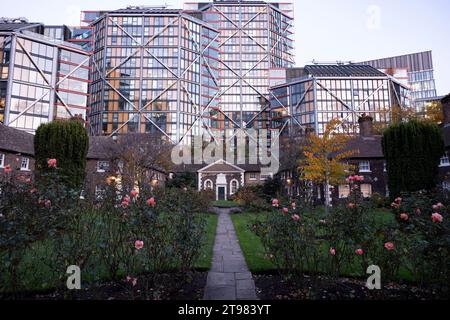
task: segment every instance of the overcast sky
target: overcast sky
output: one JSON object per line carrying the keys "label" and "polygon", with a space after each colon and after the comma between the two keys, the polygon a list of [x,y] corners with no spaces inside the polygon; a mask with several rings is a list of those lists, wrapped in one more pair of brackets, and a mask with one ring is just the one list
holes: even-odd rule
{"label": "overcast sky", "polygon": [[[428,50],[433,50],[434,65],[436,82],[439,96],[450,92],[450,1],[444,0],[295,0],[295,52],[297,65],[302,66],[314,60],[328,62],[337,61],[358,61],[385,57]],[[15,0],[7,6],[1,6],[0,16],[15,17],[25,17],[31,20],[48,24],[60,24],[75,25],[79,24],[81,10],[114,9],[123,8],[129,5],[162,5],[166,3],[172,8],[182,8],[183,1],[179,0],[37,0]],[[191,3],[196,0],[186,0]]]}

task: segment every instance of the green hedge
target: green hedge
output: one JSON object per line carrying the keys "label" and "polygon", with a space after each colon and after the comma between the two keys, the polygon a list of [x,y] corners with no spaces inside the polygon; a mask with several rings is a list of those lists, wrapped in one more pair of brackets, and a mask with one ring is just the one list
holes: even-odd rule
{"label": "green hedge", "polygon": [[75,188],[80,188],[84,181],[85,176],[86,160],[89,144],[89,137],[87,131],[80,122],[73,120],[67,121],[56,121],[38,126],[34,140],[34,144],[36,160],[36,167],[38,175],[47,173],[49,169],[47,163],[48,159],[57,159],[58,173],[66,181],[68,186]]}
{"label": "green hedge", "polygon": [[399,196],[403,192],[413,192],[423,190],[430,190],[436,187],[436,181],[440,159],[444,153],[444,144],[442,134],[440,129],[437,125],[429,122],[413,120],[408,122],[395,124],[388,127],[384,132],[382,142],[383,152],[387,163],[388,183],[391,197]]}

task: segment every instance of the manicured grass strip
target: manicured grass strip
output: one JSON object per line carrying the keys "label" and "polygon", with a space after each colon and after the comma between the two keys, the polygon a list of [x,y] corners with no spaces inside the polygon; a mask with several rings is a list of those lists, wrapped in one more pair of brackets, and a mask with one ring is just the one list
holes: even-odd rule
{"label": "manicured grass strip", "polygon": [[213,201],[211,205],[217,207],[224,208],[228,208],[237,207],[240,205],[237,203],[232,201],[224,200],[219,200],[217,201]]}
{"label": "manicured grass strip", "polygon": [[240,244],[242,250],[248,266],[251,272],[262,272],[276,270],[276,269],[272,262],[267,259],[265,250],[259,238],[251,231],[250,227],[257,218],[257,214],[235,214],[231,216]]}
{"label": "manicured grass strip", "polygon": [[216,232],[218,217],[216,214],[211,214],[207,216],[207,221],[205,229],[206,235],[204,242],[201,249],[199,257],[194,264],[195,269],[204,269],[209,270],[211,266],[213,253],[213,249]]}

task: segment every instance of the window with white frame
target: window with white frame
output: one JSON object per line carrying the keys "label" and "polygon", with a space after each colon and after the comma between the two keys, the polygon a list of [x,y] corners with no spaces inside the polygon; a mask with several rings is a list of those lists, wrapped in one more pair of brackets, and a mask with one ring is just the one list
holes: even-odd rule
{"label": "window with white frame", "polygon": [[5,165],[5,154],[0,153],[0,168],[3,168]]}
{"label": "window with white frame", "polygon": [[338,186],[339,198],[347,198],[349,196],[350,192],[350,186],[348,185],[340,185]]}
{"label": "window with white frame", "polygon": [[260,180],[261,180],[263,181],[268,179],[272,177],[271,176],[270,174],[261,174],[260,176]]}
{"label": "window with white frame", "polygon": [[440,167],[445,167],[450,166],[450,161],[448,153],[446,152],[442,158],[440,160]]}
{"label": "window with white frame", "polygon": [[207,190],[211,190],[213,189],[213,185],[212,181],[208,179],[208,180],[205,181],[204,185],[204,189]]}
{"label": "window with white frame", "polygon": [[109,168],[109,161],[105,161],[101,160],[99,161],[97,161],[97,172],[106,172]]}
{"label": "window with white frame", "polygon": [[106,190],[104,186],[102,185],[96,185],[95,188],[95,196],[97,200],[103,199],[106,195]]}
{"label": "window with white frame", "polygon": [[370,166],[370,162],[368,161],[360,161],[359,164],[359,172],[371,172]]}
{"label": "window with white frame", "polygon": [[232,180],[230,183],[230,194],[233,194],[237,192],[238,186],[238,181],[236,180]]}
{"label": "window with white frame", "polygon": [[20,170],[24,171],[28,171],[29,169],[29,158],[23,157],[22,157],[21,161],[21,165]]}
{"label": "window with white frame", "polygon": [[257,173],[250,173],[249,179],[252,180],[256,180],[257,179],[256,174]]}
{"label": "window with white frame", "polygon": [[363,197],[368,198],[372,196],[372,185],[370,184],[361,184],[360,189],[361,187],[361,192],[363,195]]}

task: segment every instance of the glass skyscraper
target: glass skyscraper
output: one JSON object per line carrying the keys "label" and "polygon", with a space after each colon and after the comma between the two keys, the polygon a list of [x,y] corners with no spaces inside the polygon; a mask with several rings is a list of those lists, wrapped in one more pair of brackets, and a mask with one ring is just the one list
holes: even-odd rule
{"label": "glass skyscraper", "polygon": [[[76,116],[86,119],[89,75],[89,55],[78,46],[63,41],[59,39],[51,38],[44,35],[46,28],[42,24],[30,23],[26,21],[1,21],[0,26],[0,120],[3,124],[33,133],[41,123],[45,123],[57,119],[64,119]],[[52,27],[51,31],[62,30],[56,27]],[[62,39],[65,34],[60,34]]]}
{"label": "glass skyscraper", "polygon": [[92,25],[94,29],[94,51],[91,62],[90,109],[89,118],[92,129],[90,134],[99,135],[111,135],[140,132],[160,134],[173,143],[190,143],[193,136],[205,132],[211,133],[211,127],[217,113],[218,71],[218,31],[203,21],[180,10],[136,7],[107,12]]}
{"label": "glass skyscraper", "polygon": [[341,131],[352,135],[358,132],[358,118],[363,114],[371,116],[378,125],[385,126],[391,122],[394,105],[404,109],[409,106],[409,89],[393,78],[370,66],[358,65],[309,65],[302,68],[288,69],[286,74],[287,82],[272,87],[270,103],[272,114],[272,127],[280,130],[282,135],[295,135],[304,133],[309,129],[320,135],[324,133],[325,126],[332,119],[342,119]]}
{"label": "glass skyscraper", "polygon": [[219,136],[224,133],[224,129],[232,131],[237,128],[269,128],[269,121],[268,102],[270,77],[273,71],[292,67],[294,63],[293,56],[293,8],[292,3],[272,3],[261,1],[215,1],[210,2],[188,3],[184,7],[186,11],[201,15],[202,20],[219,30],[219,62],[218,67],[219,77],[213,80],[219,85],[217,119],[213,120]]}

